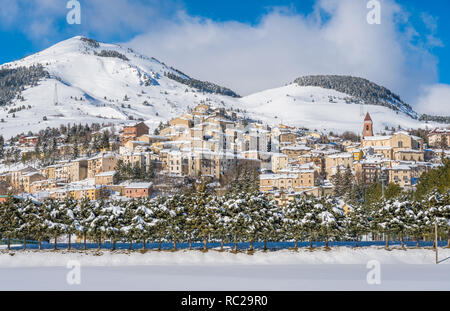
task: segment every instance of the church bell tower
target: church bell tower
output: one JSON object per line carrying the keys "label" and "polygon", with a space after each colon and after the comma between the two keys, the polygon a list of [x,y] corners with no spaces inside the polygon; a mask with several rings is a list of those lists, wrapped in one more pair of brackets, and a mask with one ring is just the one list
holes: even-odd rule
{"label": "church bell tower", "polygon": [[374,136],[373,133],[373,122],[369,113],[368,112],[364,120],[363,138],[364,137],[369,137]]}

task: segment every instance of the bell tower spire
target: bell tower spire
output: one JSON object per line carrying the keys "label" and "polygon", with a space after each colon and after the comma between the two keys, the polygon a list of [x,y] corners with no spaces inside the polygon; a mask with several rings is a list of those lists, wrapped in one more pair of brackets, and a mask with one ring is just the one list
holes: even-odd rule
{"label": "bell tower spire", "polygon": [[367,114],[364,120],[364,126],[363,133],[363,137],[369,137],[374,136],[373,133],[373,122],[369,113],[368,111]]}

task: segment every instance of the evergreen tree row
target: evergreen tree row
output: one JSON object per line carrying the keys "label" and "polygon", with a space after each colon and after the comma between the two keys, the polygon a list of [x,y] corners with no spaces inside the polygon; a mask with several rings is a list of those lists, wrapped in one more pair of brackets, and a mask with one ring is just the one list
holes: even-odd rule
{"label": "evergreen tree row", "polygon": [[64,235],[69,236],[69,249],[71,245],[70,237],[75,234],[83,240],[86,249],[86,240],[97,241],[100,249],[104,240],[112,241],[114,250],[118,241],[129,243],[131,249],[134,242],[144,242],[144,247],[148,241],[158,242],[160,250],[162,242],[171,242],[175,250],[179,242],[188,242],[192,249],[192,242],[202,242],[205,251],[211,241],[220,241],[223,249],[224,243],[234,243],[235,252],[240,242],[249,242],[252,251],[254,242],[264,242],[264,248],[267,249],[267,242],[294,241],[297,249],[299,241],[309,241],[311,249],[314,241],[324,241],[327,248],[330,241],[355,241],[357,247],[362,235],[371,233],[385,236],[387,248],[391,237],[400,238],[403,247],[406,238],[416,238],[417,241],[433,232],[435,222],[439,225],[441,237],[448,234],[450,242],[450,194],[442,195],[435,191],[427,200],[416,202],[403,198],[379,201],[368,211],[361,205],[345,208],[344,202],[333,197],[315,198],[316,197],[298,198],[285,208],[281,208],[262,193],[231,192],[223,196],[212,195],[202,184],[198,189],[172,196],[121,201],[59,200],[49,199],[41,204],[25,201],[15,201],[11,198],[0,205],[0,235],[8,241],[8,249],[12,238],[24,239],[24,249],[28,238],[39,242],[52,240],[56,250],[58,238]]}

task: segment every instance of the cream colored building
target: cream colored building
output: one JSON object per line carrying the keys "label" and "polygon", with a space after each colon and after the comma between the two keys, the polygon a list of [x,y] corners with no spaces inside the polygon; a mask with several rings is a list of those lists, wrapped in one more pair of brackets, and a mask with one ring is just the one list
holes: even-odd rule
{"label": "cream colored building", "polygon": [[107,154],[102,153],[102,154],[96,156],[88,160],[88,178],[92,178],[96,177],[94,176],[103,172],[109,172],[115,170],[119,159],[117,155],[112,153],[105,153]]}
{"label": "cream colored building", "polygon": [[35,181],[40,181],[45,179],[45,176],[43,175],[39,172],[32,172],[22,176],[21,180],[21,184],[20,187],[26,192],[31,193],[32,191],[32,183],[37,182]]}
{"label": "cream colored building", "polygon": [[439,149],[441,145],[441,141],[444,141],[448,149],[449,147],[450,149],[450,128],[442,129],[437,128],[428,134],[428,143],[430,147],[439,147]]}
{"label": "cream colored building", "polygon": [[411,149],[401,149],[403,150],[398,150],[394,153],[393,160],[404,161],[424,162],[424,151]]}
{"label": "cream colored building", "polygon": [[412,185],[413,169],[408,165],[396,165],[389,169],[389,181],[390,183],[394,183],[398,185],[403,188]]}
{"label": "cream colored building", "polygon": [[294,170],[290,171],[286,169],[283,173],[275,174],[264,174],[260,175],[260,191],[266,192],[275,191],[292,191],[294,192],[305,191],[305,190],[316,186],[318,176],[316,171],[312,170],[300,170],[296,171]]}
{"label": "cream colored building", "polygon": [[353,168],[353,164],[354,158],[353,154],[349,153],[338,153],[336,154],[331,154],[325,155],[325,170],[327,174],[327,176],[332,176],[336,173],[336,169],[338,166],[346,168],[348,167]]}
{"label": "cream colored building", "polygon": [[95,185],[105,185],[109,186],[114,184],[114,178],[116,174],[116,172],[115,171],[111,171],[109,172],[105,172],[95,175]]}
{"label": "cream colored building", "polygon": [[275,173],[276,173],[280,170],[284,169],[288,166],[289,160],[288,156],[286,154],[280,153],[273,153],[271,156],[272,171]]}
{"label": "cream colored building", "polygon": [[392,148],[392,154],[385,154],[390,156],[390,159],[393,159],[393,155],[399,150],[410,149],[416,150],[423,151],[423,139],[409,134],[406,132],[401,131],[389,136],[373,136],[363,137],[362,142],[362,147],[383,147],[387,148],[388,147]]}

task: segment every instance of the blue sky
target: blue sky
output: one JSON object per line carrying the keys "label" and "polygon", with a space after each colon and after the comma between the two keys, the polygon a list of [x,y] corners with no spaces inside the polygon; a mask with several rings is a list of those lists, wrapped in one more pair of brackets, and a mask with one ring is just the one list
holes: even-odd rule
{"label": "blue sky", "polygon": [[[196,16],[204,16],[221,21],[237,20],[241,22],[250,23],[258,22],[263,14],[271,7],[276,6],[286,6],[294,8],[298,13],[308,13],[312,11],[316,1],[312,0],[282,1],[284,0],[237,0],[217,1],[203,0],[185,1],[187,12]],[[439,82],[450,84],[450,2],[447,0],[434,0],[430,1],[416,0],[399,0],[395,1],[406,8],[411,14],[410,18],[419,32],[420,33],[426,32],[426,26],[423,21],[423,13],[428,14],[437,19],[436,37],[442,41],[443,46],[438,48],[434,48],[433,52],[439,59]]]}
{"label": "blue sky", "polygon": [[[431,112],[439,112],[449,110],[445,103],[434,103],[437,95],[450,91],[450,24],[450,3],[446,0],[381,0],[382,25],[371,27],[365,24],[366,4],[369,0],[300,0],[292,1],[270,0],[163,0],[97,0],[93,1],[81,0],[82,25],[68,25],[66,21],[66,0],[0,0],[0,40],[7,43],[0,54],[0,63],[12,61],[37,52],[60,41],[76,35],[84,35],[103,41],[127,44],[141,52],[161,59],[193,76],[214,81],[236,89],[243,95],[267,88],[280,86],[291,81],[298,75],[330,73],[360,75],[391,88],[420,110],[435,105]],[[358,54],[354,51],[359,49],[358,43],[362,46]],[[344,48],[348,44],[348,53]]]}

